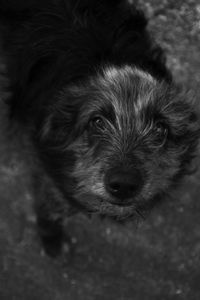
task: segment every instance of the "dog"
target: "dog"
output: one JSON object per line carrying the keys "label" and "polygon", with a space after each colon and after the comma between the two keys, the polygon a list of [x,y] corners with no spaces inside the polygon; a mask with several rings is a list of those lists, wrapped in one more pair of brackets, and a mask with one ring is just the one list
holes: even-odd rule
{"label": "dog", "polygon": [[73,208],[87,212],[122,220],[141,215],[148,211],[174,187],[176,186],[188,171],[197,149],[199,134],[199,117],[190,95],[182,90],[174,83],[170,72],[167,68],[165,56],[162,50],[149,35],[147,28],[147,20],[142,12],[124,0],[85,0],[81,1],[63,0],[53,0],[43,5],[38,5],[15,12],[7,8],[3,13],[4,31],[4,47],[12,93],[10,101],[10,110],[11,118],[17,121],[28,131],[42,168],[42,173],[36,173],[34,182],[36,197],[35,205],[40,236],[47,253],[53,256],[60,252],[64,236],[62,223],[64,218],[72,213]]}

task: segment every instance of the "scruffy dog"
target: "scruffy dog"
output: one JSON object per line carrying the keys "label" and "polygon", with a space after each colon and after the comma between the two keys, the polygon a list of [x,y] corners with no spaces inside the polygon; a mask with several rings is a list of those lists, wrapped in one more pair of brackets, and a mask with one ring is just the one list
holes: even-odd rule
{"label": "scruffy dog", "polygon": [[69,213],[69,205],[89,212],[112,217],[120,220],[138,215],[149,209],[161,198],[185,175],[196,150],[199,133],[199,120],[189,96],[173,84],[171,76],[165,65],[165,59],[161,49],[151,39],[146,29],[146,20],[141,12],[122,0],[85,0],[81,1],[65,0],[52,0],[44,5],[34,5],[22,12],[4,11],[4,25],[7,21],[4,46],[6,50],[9,76],[12,83],[11,113],[13,118],[18,120],[28,130],[46,175],[36,175],[36,209],[40,234],[47,252],[53,255],[61,248],[63,236],[62,221]]}

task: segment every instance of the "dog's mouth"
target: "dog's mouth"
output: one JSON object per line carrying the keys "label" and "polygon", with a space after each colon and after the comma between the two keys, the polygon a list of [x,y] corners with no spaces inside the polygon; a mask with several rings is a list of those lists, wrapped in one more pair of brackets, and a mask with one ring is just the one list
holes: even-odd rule
{"label": "dog's mouth", "polygon": [[131,207],[133,204],[134,200],[132,199],[127,199],[124,201],[123,201],[116,199],[109,199],[108,202],[112,205],[122,207]]}
{"label": "dog's mouth", "polygon": [[97,214],[101,215],[115,218],[120,220],[123,219],[129,218],[136,215],[136,206],[134,201],[130,199],[130,200],[125,202],[119,201],[116,199],[105,198],[94,194],[85,193],[80,195],[79,196],[79,197],[75,199],[81,204],[86,211],[92,214]]}
{"label": "dog's mouth", "polygon": [[138,213],[136,213],[136,209],[133,203],[128,205],[128,204],[115,204],[108,202],[102,202],[99,207],[99,214],[115,218],[119,220],[126,219],[134,216]]}

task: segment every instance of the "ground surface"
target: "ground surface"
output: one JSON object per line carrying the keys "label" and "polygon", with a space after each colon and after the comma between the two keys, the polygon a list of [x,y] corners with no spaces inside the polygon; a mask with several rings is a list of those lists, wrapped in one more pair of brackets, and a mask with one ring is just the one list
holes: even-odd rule
{"label": "ground surface", "polygon": [[[28,154],[15,135],[8,134],[6,119],[6,109],[1,102],[0,109],[1,118],[0,125],[0,253],[0,300],[124,300],[154,300],[181,299],[200,300],[200,171],[190,178],[186,178],[181,191],[168,200],[152,212],[151,216],[143,223],[138,226],[131,224],[123,226],[105,220],[89,219],[80,215],[69,221],[68,227],[74,242],[74,252],[65,259],[61,258],[54,260],[47,257],[42,253],[35,230],[35,219],[31,209],[30,177],[27,163],[25,158]],[[143,7],[150,18],[150,29],[157,38],[161,42],[167,53],[169,66],[173,71],[176,79],[194,90],[199,98],[200,86],[200,5],[197,0],[189,1],[153,0],[138,2]]]}

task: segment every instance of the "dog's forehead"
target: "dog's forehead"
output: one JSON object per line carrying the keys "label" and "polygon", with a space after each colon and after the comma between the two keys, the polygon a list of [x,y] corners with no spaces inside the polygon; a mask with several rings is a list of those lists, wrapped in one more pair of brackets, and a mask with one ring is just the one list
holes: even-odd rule
{"label": "dog's forehead", "polygon": [[120,80],[121,81],[129,81],[138,79],[142,80],[142,82],[156,85],[156,80],[148,73],[138,69],[135,67],[126,66],[122,67],[114,67],[109,66],[109,67],[103,69],[104,78],[111,82]]}
{"label": "dog's forehead", "polygon": [[158,83],[149,73],[146,73],[136,68],[132,68],[128,66],[121,67],[111,67],[105,68],[103,72],[103,76],[99,78],[101,93],[104,98],[104,103],[106,99],[107,104],[109,103],[112,107],[116,116],[120,118],[137,115],[145,108],[151,104],[156,96],[156,92]]}
{"label": "dog's forehead", "polygon": [[157,100],[162,97],[162,92],[164,89],[161,83],[159,82],[149,74],[134,67],[126,66],[119,67],[113,66],[115,67],[108,66],[103,68],[94,76],[78,87],[71,87],[70,90],[74,96],[81,100],[79,102],[81,107],[80,112],[82,122],[86,124],[90,118],[96,115],[103,115],[111,121],[116,120],[119,125],[123,123],[129,125],[134,124],[133,120],[136,119],[140,122],[140,116],[144,116],[147,112],[152,114],[156,111],[163,110],[166,101],[161,101]]}

